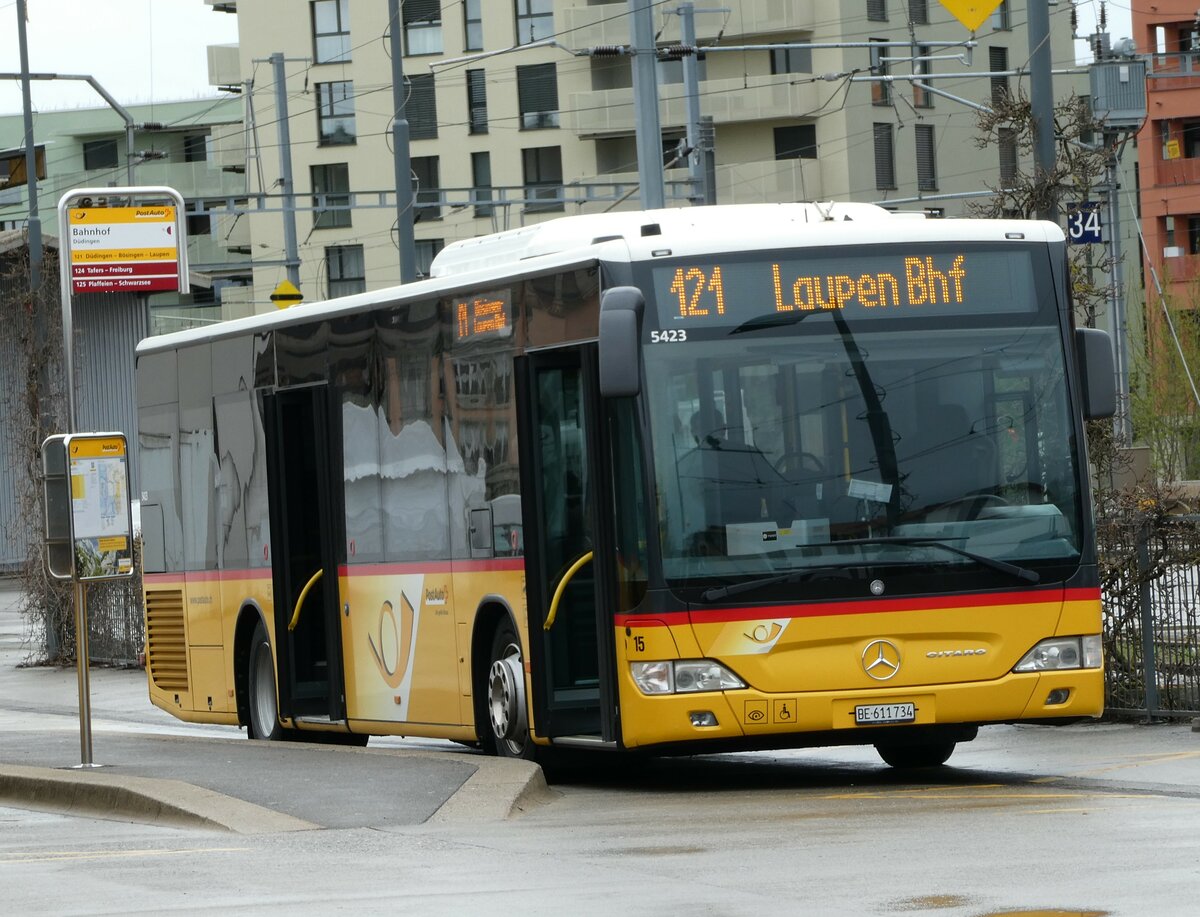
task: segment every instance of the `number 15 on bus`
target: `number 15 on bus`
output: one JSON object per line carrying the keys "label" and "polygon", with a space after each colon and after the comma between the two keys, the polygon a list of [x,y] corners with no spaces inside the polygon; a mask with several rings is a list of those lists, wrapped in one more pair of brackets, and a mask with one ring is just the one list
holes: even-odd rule
{"label": "number 15 on bus", "polygon": [[1069,206],[1067,216],[1067,234],[1071,244],[1101,243],[1103,240],[1099,201],[1086,201],[1073,204]]}

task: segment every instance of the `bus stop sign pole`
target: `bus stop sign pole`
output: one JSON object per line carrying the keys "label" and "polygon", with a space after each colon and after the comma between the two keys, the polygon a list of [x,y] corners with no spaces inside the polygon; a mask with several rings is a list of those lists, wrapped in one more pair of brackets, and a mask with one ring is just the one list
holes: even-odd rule
{"label": "bus stop sign pole", "polygon": [[134,573],[134,565],[126,437],[120,433],[54,434],[42,443],[46,566],[53,578],[73,581],[80,727],[81,767],[94,767],[92,745],[89,672],[89,649],[86,587],[88,582],[127,578]]}

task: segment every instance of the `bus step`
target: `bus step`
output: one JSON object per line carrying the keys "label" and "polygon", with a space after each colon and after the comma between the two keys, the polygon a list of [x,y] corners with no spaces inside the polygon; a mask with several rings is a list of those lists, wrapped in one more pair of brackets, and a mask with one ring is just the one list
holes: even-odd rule
{"label": "bus step", "polygon": [[581,747],[591,748],[618,749],[616,741],[606,741],[597,735],[577,735],[575,736],[559,736],[551,738],[552,745],[558,746]]}

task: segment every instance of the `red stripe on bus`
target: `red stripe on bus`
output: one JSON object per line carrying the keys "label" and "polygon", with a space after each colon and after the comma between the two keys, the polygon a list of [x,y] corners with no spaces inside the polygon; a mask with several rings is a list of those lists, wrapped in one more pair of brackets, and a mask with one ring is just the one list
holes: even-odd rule
{"label": "red stripe on bus", "polygon": [[339,576],[345,577],[389,575],[419,574],[473,573],[478,572],[524,572],[524,557],[499,559],[441,561],[347,565],[339,566]]}
{"label": "red stripe on bus", "polygon": [[634,626],[638,627],[713,623],[726,623],[773,618],[797,618],[952,609],[966,610],[1007,605],[1056,604],[1065,601],[1100,601],[1100,591],[1096,586],[1072,589],[916,597],[900,599],[813,603],[798,605],[766,606],[671,612],[652,614],[641,613],[619,614],[613,618],[617,627]]}

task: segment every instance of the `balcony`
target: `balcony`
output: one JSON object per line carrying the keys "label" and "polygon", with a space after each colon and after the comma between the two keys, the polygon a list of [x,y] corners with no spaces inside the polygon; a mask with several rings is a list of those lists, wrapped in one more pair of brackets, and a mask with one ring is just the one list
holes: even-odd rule
{"label": "balcony", "polygon": [[717,167],[717,199],[719,203],[749,204],[820,200],[824,198],[820,162],[816,159],[790,159],[747,162]]}
{"label": "balcony", "polygon": [[235,44],[207,45],[208,84],[215,87],[240,86],[242,82],[239,59],[239,46]]}
{"label": "balcony", "polygon": [[[815,159],[802,160],[792,159],[743,162],[729,165],[718,165],[716,171],[717,201],[721,204],[773,203],[824,199],[820,163]],[[689,194],[687,169],[675,168],[664,171],[666,197],[668,206],[679,206],[685,203]],[[600,176],[603,181],[637,188],[638,173],[613,173]],[[637,195],[632,195],[627,202],[627,207],[615,209],[633,209],[639,206]],[[607,200],[598,196],[597,201]]]}
{"label": "balcony", "polygon": [[[727,39],[746,36],[760,36],[814,30],[814,3],[798,3],[793,0],[742,0],[723,37]],[[612,3],[598,6],[575,7],[555,14],[565,20],[561,31],[570,36],[569,45],[578,49],[605,45],[627,45],[631,42],[629,10],[627,3]],[[695,24],[697,42],[712,41],[727,21],[723,13],[705,14],[698,9]],[[668,42],[680,40],[678,22],[669,21],[661,39]]]}
{"label": "balcony", "polygon": [[1200,158],[1180,158],[1159,160],[1155,165],[1156,187],[1200,184]]}
{"label": "balcony", "polygon": [[[703,81],[700,94],[701,114],[713,117],[716,125],[785,117],[815,110],[819,105],[815,83],[794,83],[781,76],[749,77],[748,85],[741,79]],[[566,116],[567,127],[583,136],[630,133],[634,130],[635,120],[632,88],[570,94]],[[686,97],[682,85],[659,86],[661,127],[683,127],[686,123]]]}

